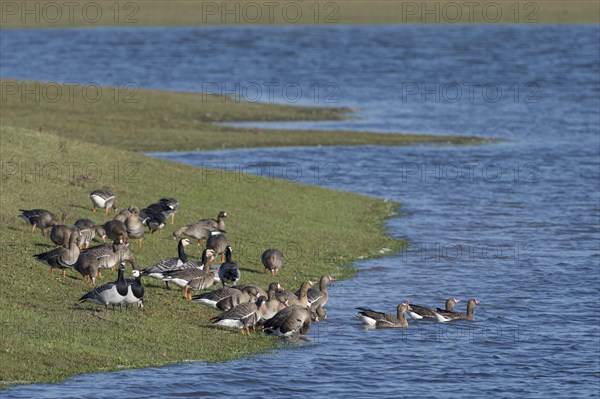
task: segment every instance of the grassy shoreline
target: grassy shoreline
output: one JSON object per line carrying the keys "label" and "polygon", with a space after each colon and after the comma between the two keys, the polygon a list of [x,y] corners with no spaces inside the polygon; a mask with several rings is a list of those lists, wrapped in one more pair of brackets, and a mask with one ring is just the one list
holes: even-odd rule
{"label": "grassy shoreline", "polygon": [[[87,192],[105,186],[117,192],[121,206],[143,206],[163,196],[174,196],[182,203],[176,219],[176,227],[225,210],[231,215],[226,228],[242,271],[242,282],[253,282],[265,286],[271,281],[260,263],[260,252],[271,245],[281,248],[289,257],[279,280],[284,287],[294,290],[303,279],[316,279],[327,272],[346,279],[355,272],[347,265],[362,257],[381,257],[380,248],[400,249],[404,243],[386,236],[384,220],[394,212],[397,204],[369,197],[264,177],[224,174],[141,155],[140,151],[186,150],[265,145],[316,144],[380,144],[393,145],[440,141],[440,137],[363,134],[348,132],[302,132],[270,131],[262,133],[212,125],[215,120],[244,120],[250,116],[264,120],[340,119],[347,110],[261,104],[223,103],[217,98],[194,94],[139,90],[137,103],[123,103],[108,95],[95,102],[58,100],[52,101],[42,95],[38,101],[29,101],[18,94],[10,95],[10,84],[22,81],[2,80],[2,116],[0,123],[2,173],[0,189],[0,325],[0,386],[40,382],[58,382],[76,374],[164,365],[190,360],[223,361],[277,349],[281,341],[259,334],[243,339],[238,332],[212,328],[208,320],[218,312],[182,300],[180,290],[166,291],[158,281],[146,279],[146,311],[114,315],[97,312],[94,305],[79,305],[76,300],[91,288],[72,270],[65,279],[49,274],[47,267],[34,261],[31,255],[50,249],[49,238],[31,234],[29,227],[16,217],[21,209],[46,208],[65,218],[68,224],[83,216],[101,222],[108,218],[91,212]],[[174,254],[177,246],[169,237],[173,227],[169,225],[161,235],[148,236],[141,251],[132,249],[142,268]],[[459,144],[487,141],[479,138],[446,137],[441,141]],[[100,282],[113,281],[116,273],[108,272]],[[201,251],[194,246],[188,251],[195,259]]]}
{"label": "grassy shoreline", "polygon": [[477,2],[459,2],[448,0],[407,1],[403,0],[369,0],[305,1],[285,0],[274,2],[258,2],[250,0],[209,1],[179,0],[134,1],[126,0],[93,1],[83,0],[70,5],[48,1],[26,0],[17,2],[1,0],[2,28],[33,28],[114,26],[133,27],[164,26],[263,25],[324,25],[328,26],[362,24],[505,24],[509,23],[526,24],[549,23],[578,24],[596,24],[600,22],[600,5],[595,0],[516,2],[512,0],[484,0]]}
{"label": "grassy shoreline", "polygon": [[399,134],[341,131],[317,131],[241,128],[214,124],[218,122],[268,121],[320,121],[345,119],[352,110],[345,108],[293,106],[269,103],[252,103],[240,101],[230,96],[140,89],[136,87],[126,89],[87,85],[67,85],[58,83],[0,79],[0,91],[3,125],[54,133],[63,137],[136,151],[175,151],[283,146],[382,145],[398,146],[421,143],[458,144],[474,144],[492,141],[486,138],[462,136]]}

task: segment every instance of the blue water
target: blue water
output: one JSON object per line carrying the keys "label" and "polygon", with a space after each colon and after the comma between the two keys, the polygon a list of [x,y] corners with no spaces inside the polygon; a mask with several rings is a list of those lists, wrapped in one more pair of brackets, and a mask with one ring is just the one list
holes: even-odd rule
{"label": "blue water", "polygon": [[[251,178],[224,172],[228,169],[319,185],[402,202],[401,216],[388,221],[389,234],[410,241],[409,251],[378,260],[365,260],[354,265],[362,271],[356,278],[335,284],[330,290],[329,317],[310,331],[310,343],[234,362],[211,364],[200,362],[108,374],[77,376],[62,384],[22,385],[2,394],[7,397],[147,396],[276,397],[467,397],[599,397],[600,391],[600,68],[598,27],[534,26],[383,26],[319,28],[310,27],[35,31],[5,31],[0,36],[2,55],[0,76],[100,84],[132,83],[136,86],[195,91],[214,83],[250,88],[253,81],[301,87],[304,95],[297,103],[352,107],[360,110],[351,121],[298,124],[305,127],[505,137],[509,142],[479,146],[339,147],[265,149],[153,154],[157,156],[219,170],[210,179]],[[414,322],[403,331],[365,331],[353,316],[355,306],[366,305],[391,312],[403,299],[420,304],[441,305],[448,296],[480,299],[475,321],[448,325]],[[502,89],[502,94],[451,94],[457,86]],[[312,94],[315,83],[319,88],[333,83],[332,103]],[[272,101],[290,102],[290,97],[275,93]],[[408,94],[425,86],[427,94]],[[327,256],[337,255],[335,247],[327,249]],[[252,123],[260,129],[270,125]]]}

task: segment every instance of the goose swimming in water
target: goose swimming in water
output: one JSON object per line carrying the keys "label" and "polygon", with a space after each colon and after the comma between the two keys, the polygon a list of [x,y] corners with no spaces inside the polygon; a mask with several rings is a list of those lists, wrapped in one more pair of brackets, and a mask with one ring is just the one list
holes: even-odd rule
{"label": "goose swimming in water", "polygon": [[357,317],[365,324],[370,327],[381,328],[404,328],[408,327],[405,311],[410,310],[410,305],[405,302],[397,305],[397,312],[396,316],[376,311],[366,308],[359,307]]}
{"label": "goose swimming in water", "polygon": [[[433,308],[417,305],[410,303],[410,309],[407,313],[411,319],[415,320],[426,319],[436,319],[436,312]],[[445,303],[445,311],[452,312],[454,307],[461,300],[454,298],[448,298]]]}
{"label": "goose swimming in water", "polygon": [[474,321],[474,312],[475,306],[480,302],[476,299],[469,299],[467,303],[467,309],[466,313],[457,312],[451,311],[450,312],[442,309],[436,309],[435,316],[438,322],[446,322],[456,320],[465,320]]}

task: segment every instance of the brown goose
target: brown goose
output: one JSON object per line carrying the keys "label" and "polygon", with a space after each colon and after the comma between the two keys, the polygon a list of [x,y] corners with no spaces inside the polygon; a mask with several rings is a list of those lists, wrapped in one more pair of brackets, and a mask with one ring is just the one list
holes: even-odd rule
{"label": "brown goose", "polygon": [[36,227],[40,228],[42,235],[45,235],[45,229],[49,228],[56,224],[60,223],[54,214],[49,211],[43,209],[23,210],[19,210],[22,212],[19,216],[28,223],[32,225],[32,234],[34,234]]}
{"label": "brown goose", "polygon": [[241,303],[257,301],[256,300],[259,296],[257,292],[253,291],[251,287],[246,287],[241,290],[233,287],[225,287],[213,291],[207,292],[194,296],[192,300],[194,302],[202,304],[210,308],[223,311],[228,310]]}
{"label": "brown goose", "polygon": [[[71,234],[75,233],[79,236],[81,236],[80,230],[76,227],[72,227],[62,224],[56,224],[51,227],[50,233],[50,238],[53,243],[58,246],[63,246],[65,242]],[[83,239],[77,241],[83,241]]]}
{"label": "brown goose", "polygon": [[[314,312],[318,315],[320,319],[326,319],[327,315],[323,308],[326,304],[328,300],[327,284],[330,282],[335,280],[332,276],[328,275],[322,275],[320,281],[320,290],[318,291],[312,288],[309,289],[307,293],[308,300],[308,304],[313,312]],[[299,292],[296,293],[298,296]]]}
{"label": "brown goose", "polygon": [[[420,305],[410,304],[411,310],[407,311],[407,313],[411,319],[417,320],[424,319],[436,319],[435,315],[436,311],[432,308]],[[461,300],[454,298],[448,298],[445,303],[445,310],[449,312],[453,312],[454,306]]]}
{"label": "brown goose", "polygon": [[145,233],[145,229],[144,222],[140,217],[140,211],[138,207],[133,206],[128,209],[130,213],[124,222],[127,232],[128,238],[138,239],[138,248],[141,249],[142,245],[142,239]]}
{"label": "brown goose", "polygon": [[40,262],[49,265],[51,274],[55,268],[62,270],[62,277],[64,278],[66,274],[66,269],[73,267],[77,261],[80,254],[79,248],[77,244],[77,240],[78,234],[73,233],[67,237],[64,246],[47,252],[35,255],[33,256]]}
{"label": "brown goose", "polygon": [[86,249],[89,248],[90,243],[95,237],[97,233],[100,236],[103,242],[105,242],[106,234],[103,227],[95,224],[92,220],[83,218],[77,220],[74,224],[75,227],[79,228],[82,238],[80,247],[85,245]]}
{"label": "brown goose", "polygon": [[216,256],[221,255],[221,263],[225,262],[225,253],[227,248],[230,244],[227,238],[224,234],[219,234],[217,235],[212,235],[207,239],[206,244],[206,249],[212,249]]}
{"label": "brown goose", "polygon": [[[242,285],[236,285],[235,289],[236,288],[240,290],[248,289],[248,290],[252,295],[263,296],[267,297],[267,291],[266,291],[259,286],[258,285],[248,284],[244,284]],[[282,288],[281,291],[285,291]]]}
{"label": "brown goose", "polygon": [[257,322],[261,319],[265,306],[266,298],[262,296],[255,302],[250,302],[242,303],[230,309],[211,319],[216,325],[232,328],[240,329],[241,333],[244,334],[250,335],[249,327],[252,326],[254,329]]}
{"label": "brown goose", "polygon": [[172,235],[173,240],[175,240],[182,234],[183,234],[198,241],[198,246],[200,246],[202,241],[207,240],[210,236],[212,231],[205,227],[199,222],[195,222],[179,228],[174,231]]}
{"label": "brown goose", "polygon": [[192,291],[202,290],[211,287],[215,281],[213,273],[210,270],[210,264],[214,259],[214,255],[213,251],[209,249],[204,249],[201,262],[188,262],[189,264],[184,264],[180,269],[163,272],[163,280],[175,283],[175,284],[184,289],[184,298],[190,300],[192,299]]}
{"label": "brown goose", "polygon": [[125,222],[130,215],[130,212],[127,208],[118,214],[111,220],[103,224],[103,228],[105,232],[107,237],[112,241],[122,241],[126,243],[128,242],[128,238],[127,228]]}
{"label": "brown goose", "polygon": [[262,318],[267,320],[275,316],[280,310],[284,309],[287,305],[279,301],[276,296],[276,292],[284,290],[283,289],[278,282],[274,282],[269,285],[267,293],[267,300],[265,304],[265,310],[263,311]]}
{"label": "brown goose", "polygon": [[217,219],[202,219],[197,222],[203,226],[211,231],[225,231],[225,218],[229,218],[227,212],[222,211],[218,213]]}
{"label": "brown goose", "polygon": [[264,331],[269,334],[273,334],[282,337],[291,337],[297,335],[297,334],[304,335],[309,331],[312,321],[310,308],[296,305],[292,305],[281,310],[270,319],[263,322]]}
{"label": "brown goose", "polygon": [[261,260],[266,272],[268,269],[271,273],[273,278],[278,274],[279,269],[283,266],[284,262],[284,255],[280,250],[273,248],[264,251],[261,256]]}
{"label": "brown goose", "polygon": [[405,311],[410,310],[410,306],[407,302],[397,305],[397,316],[380,312],[374,311],[370,309],[361,307],[357,308],[359,311],[357,315],[358,318],[369,327],[382,328],[404,328],[408,327]]}
{"label": "brown goose", "polygon": [[111,192],[107,190],[99,189],[100,190],[95,190],[90,193],[89,196],[93,204],[93,212],[96,212],[96,208],[100,208],[105,210],[105,214],[108,214],[108,209],[111,208],[117,213],[117,206],[116,199],[115,195]]}
{"label": "brown goose", "polygon": [[276,294],[280,301],[283,302],[287,301],[288,305],[297,305],[303,307],[303,308],[309,306],[308,294],[308,290],[313,286],[314,286],[314,282],[310,281],[306,281],[302,283],[302,284],[296,295],[290,292],[285,291],[281,292],[278,291]]}
{"label": "brown goose", "polygon": [[82,252],[77,262],[81,264],[77,267],[81,270],[90,270],[90,273],[80,272],[85,277],[86,273],[90,278],[94,277],[91,272],[94,268],[93,264],[97,261],[98,265],[96,270],[97,274],[97,277],[101,277],[100,269],[107,268],[114,269],[117,263],[128,261],[132,264],[133,269],[138,269],[137,261],[129,249],[129,244],[124,243],[121,241],[116,240],[111,244],[107,244],[96,246]]}
{"label": "brown goose", "polygon": [[474,321],[474,312],[475,306],[480,302],[476,299],[469,299],[467,303],[467,312],[465,313],[451,311],[449,312],[443,309],[437,308],[435,314],[437,321],[442,322],[446,322],[454,320],[465,320]]}

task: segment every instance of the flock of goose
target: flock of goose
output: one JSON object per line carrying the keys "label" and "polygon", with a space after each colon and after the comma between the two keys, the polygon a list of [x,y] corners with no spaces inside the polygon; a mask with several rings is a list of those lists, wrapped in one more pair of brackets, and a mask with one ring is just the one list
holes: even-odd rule
{"label": "flock of goose", "polygon": [[[142,209],[131,206],[119,212],[115,195],[108,190],[95,190],[88,195],[93,205],[93,213],[102,208],[106,216],[111,208],[116,215],[110,220],[98,225],[89,219],[79,219],[71,226],[62,224],[52,212],[42,209],[22,210],[19,216],[32,226],[32,234],[39,228],[44,236],[50,229],[49,237],[57,247],[50,251],[34,255],[35,259],[49,266],[51,274],[56,269],[61,271],[64,279],[67,270],[72,269],[80,273],[84,281],[95,285],[103,269],[117,269],[117,280],[100,285],[79,298],[79,302],[88,302],[99,305],[104,305],[105,311],[118,305],[120,310],[125,304],[126,314],[132,305],[143,308],[144,300],[143,276],[165,281],[165,289],[171,289],[171,283],[182,288],[184,299],[197,303],[222,312],[210,320],[217,325],[238,329],[244,334],[250,334],[250,327],[254,330],[258,327],[268,333],[286,337],[302,335],[307,333],[313,321],[327,317],[324,307],[328,300],[327,284],[334,279],[330,276],[321,276],[319,291],[313,288],[315,282],[305,281],[295,293],[287,292],[276,282],[271,283],[266,291],[259,286],[250,284],[238,285],[241,275],[240,269],[232,257],[233,251],[225,233],[225,220],[228,216],[227,212],[220,212],[216,219],[202,219],[176,229],[171,238],[177,241],[177,257],[167,258],[141,270],[129,246],[130,239],[136,240],[140,251],[145,234],[162,230],[170,219],[172,225],[179,205],[175,198],[162,198]],[[284,255],[279,249],[269,248],[262,253],[261,262],[275,280],[284,263]],[[205,246],[200,260],[190,260],[184,248],[191,244],[191,239]],[[132,265],[132,279],[125,279],[126,261]],[[97,235],[104,243],[90,247],[91,242]],[[210,266],[219,255],[221,262],[219,266]],[[218,283],[223,287],[208,290]],[[193,291],[205,291],[193,296]]]}
{"label": "flock of goose", "polygon": [[[113,219],[99,226],[89,219],[79,219],[71,226],[61,224],[54,214],[44,209],[22,210],[19,216],[31,225],[33,234],[38,227],[44,236],[46,230],[50,229],[49,237],[58,248],[33,256],[39,261],[49,266],[51,273],[56,269],[61,270],[63,278],[68,269],[73,269],[80,273],[85,281],[95,285],[102,269],[119,267],[117,280],[98,286],[80,298],[80,302],[87,302],[112,307],[125,305],[127,313],[131,304],[143,308],[144,287],[141,278],[145,276],[165,281],[165,289],[171,290],[170,282],[182,288],[185,299],[222,312],[210,320],[217,325],[238,329],[244,334],[250,334],[250,329],[262,328],[265,332],[286,337],[307,334],[312,321],[326,318],[324,307],[328,300],[327,284],[335,279],[326,275],[321,277],[319,291],[313,288],[314,282],[305,280],[294,294],[285,290],[275,281],[265,290],[253,284],[238,285],[241,275],[240,269],[232,257],[232,248],[225,234],[225,220],[228,216],[227,212],[220,212],[216,219],[202,219],[176,229],[172,235],[172,240],[178,240],[177,257],[167,258],[141,270],[129,246],[129,239],[137,239],[139,250],[147,228],[151,234],[164,228],[169,218],[172,225],[179,203],[175,198],[162,198],[142,209],[131,206],[118,213],[115,195],[108,190],[95,190],[88,195],[93,204],[93,213],[100,207],[106,216],[111,208],[116,214]],[[457,312],[453,308],[460,300],[449,297],[443,310],[404,302],[398,305],[396,315],[359,307],[357,316],[366,326],[376,328],[408,328],[407,315],[414,320],[429,319],[444,322],[461,319],[474,320],[474,307],[480,302],[475,299],[468,300],[466,313]],[[284,264],[284,255],[279,249],[269,248],[262,253],[261,262],[274,279]],[[200,260],[190,260],[184,248],[191,243],[190,239],[197,240],[199,246],[205,246]],[[125,279],[125,262],[131,263],[133,279]],[[97,234],[104,243],[107,238],[111,241],[90,248],[90,244]],[[220,255],[220,266],[211,267],[211,263]],[[220,282],[221,288],[206,291]],[[205,291],[194,296],[192,291]]]}

